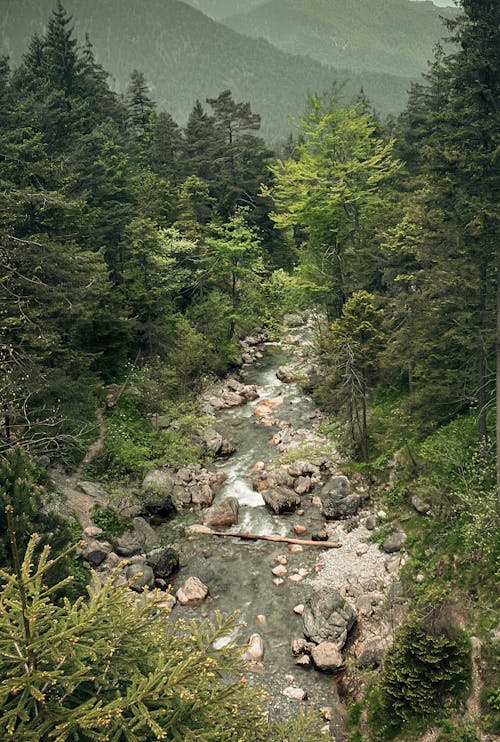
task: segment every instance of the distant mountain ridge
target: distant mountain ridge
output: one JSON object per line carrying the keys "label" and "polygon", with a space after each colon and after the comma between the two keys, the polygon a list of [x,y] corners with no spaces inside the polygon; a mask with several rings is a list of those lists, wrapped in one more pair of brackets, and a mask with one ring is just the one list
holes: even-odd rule
{"label": "distant mountain ridge", "polygon": [[369,71],[413,77],[425,70],[437,41],[447,33],[441,17],[452,18],[457,12],[454,8],[439,9],[430,2],[414,2],[410,0],[269,0],[257,7],[225,19],[224,23],[234,30],[256,38],[263,38],[286,52],[308,56],[332,67],[350,69],[356,72]]}
{"label": "distant mountain ridge", "polygon": [[[307,91],[324,91],[336,80],[350,78],[345,90],[346,98],[354,95],[363,87],[375,106],[383,113],[397,113],[405,104],[410,80],[402,76],[373,73],[352,74],[327,67],[314,60],[284,53],[263,40],[248,38],[214,21],[185,3],[174,0],[148,0],[147,4],[133,0],[86,0],[83,8],[81,0],[64,0],[64,6],[72,16],[79,42],[84,43],[85,32],[89,33],[97,59],[111,75],[117,89],[123,92],[134,67],[144,72],[160,109],[169,111],[179,124],[184,124],[197,98],[204,102],[206,97],[215,97],[224,89],[231,89],[236,100],[249,101],[254,111],[262,114],[262,133],[270,142],[285,136],[291,130],[290,117],[298,118],[303,112]],[[9,53],[15,66],[19,63],[32,35],[42,30],[55,4],[55,0],[0,0],[3,13],[0,17],[0,53]]]}
{"label": "distant mountain ridge", "polygon": [[216,20],[221,20],[227,17],[248,11],[264,3],[267,0],[185,0],[185,2],[203,13]]}

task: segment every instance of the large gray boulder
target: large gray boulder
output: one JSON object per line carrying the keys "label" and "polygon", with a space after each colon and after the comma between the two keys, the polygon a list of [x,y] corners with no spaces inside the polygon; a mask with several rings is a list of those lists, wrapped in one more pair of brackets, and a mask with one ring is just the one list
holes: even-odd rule
{"label": "large gray boulder", "polygon": [[321,491],[322,512],[325,518],[330,519],[340,519],[349,517],[356,514],[361,505],[361,498],[355,494],[351,494],[350,481],[344,476],[337,476],[331,478],[323,487]]}
{"label": "large gray boulder", "polygon": [[148,553],[146,559],[146,564],[152,568],[156,578],[166,580],[179,568],[179,554],[174,548],[166,546],[157,548]]}
{"label": "large gray boulder", "polygon": [[228,497],[216,503],[206,510],[203,517],[203,521],[204,525],[212,527],[227,527],[238,523],[239,505],[237,498],[233,497]]}
{"label": "large gray boulder", "polygon": [[117,539],[116,546],[116,553],[123,557],[129,557],[142,552],[146,552],[158,546],[159,542],[158,535],[144,518],[137,517],[132,520],[132,528]]}
{"label": "large gray boulder", "polygon": [[107,557],[111,553],[112,549],[111,545],[109,543],[96,540],[92,538],[88,538],[80,549],[79,553],[82,558],[94,567],[99,566]]}
{"label": "large gray boulder", "polygon": [[151,589],[154,587],[155,580],[152,568],[143,561],[138,561],[137,563],[131,564],[127,567],[125,575],[127,580],[130,581],[130,588],[137,592],[142,592],[146,586]]}
{"label": "large gray boulder", "polygon": [[388,536],[384,542],[383,547],[384,551],[389,554],[397,552],[401,550],[406,540],[406,534],[400,531],[396,531]]}
{"label": "large gray boulder", "polygon": [[164,518],[172,518],[176,513],[176,509],[173,503],[172,497],[175,483],[175,474],[167,469],[156,469],[148,472],[144,478],[142,485],[142,498],[146,512],[152,515],[158,515]]}
{"label": "large gray boulder", "polygon": [[318,644],[325,642],[335,643],[340,650],[344,645],[349,632],[356,622],[356,614],[354,610],[337,591],[333,590],[315,592],[305,602],[303,617],[303,630],[306,637]]}
{"label": "large gray boulder", "polygon": [[268,490],[263,493],[263,499],[268,508],[276,514],[287,512],[293,512],[300,506],[301,502],[300,496],[291,489],[283,486],[272,490]]}

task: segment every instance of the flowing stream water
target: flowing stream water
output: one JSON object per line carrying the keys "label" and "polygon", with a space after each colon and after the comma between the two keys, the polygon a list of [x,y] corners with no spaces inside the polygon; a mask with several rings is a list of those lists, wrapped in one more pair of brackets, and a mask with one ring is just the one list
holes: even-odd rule
{"label": "flowing stream water", "polygon": [[[302,553],[289,553],[285,544],[205,536],[193,536],[184,543],[180,570],[174,582],[174,591],[188,576],[196,576],[210,588],[209,598],[197,606],[179,606],[174,610],[187,617],[211,617],[216,610],[228,615],[239,610],[239,620],[243,625],[239,630],[238,643],[245,643],[254,632],[261,634],[265,649],[262,666],[247,674],[250,682],[264,686],[271,694],[271,716],[281,717],[297,713],[297,702],[289,700],[281,691],[290,686],[299,687],[307,693],[308,701],[318,707],[334,706],[338,703],[337,676],[320,673],[311,667],[298,667],[291,651],[291,639],[303,636],[302,617],[293,611],[314,589],[321,563],[327,558],[329,572],[336,572],[336,562],[343,559],[342,549],[326,550],[320,547],[305,547]],[[311,494],[303,496],[300,512],[276,516],[266,508],[261,494],[252,489],[252,478],[256,475],[251,465],[257,461],[269,463],[277,458],[277,449],[269,441],[278,428],[259,424],[254,414],[255,405],[264,398],[283,396],[284,402],[276,411],[279,418],[297,428],[313,428],[315,405],[297,383],[285,384],[276,377],[276,368],[303,353],[308,340],[303,336],[292,345],[266,343],[263,358],[243,371],[242,379],[245,383],[256,384],[259,398],[245,406],[219,411],[215,428],[236,446],[236,451],[230,458],[216,462],[217,469],[225,473],[228,478],[218,492],[217,500],[230,496],[238,498],[240,504],[239,521],[232,531],[293,536],[294,524],[307,525],[308,535],[324,527],[324,520],[318,507],[312,503]],[[272,570],[284,554],[287,558],[287,575],[281,584],[275,585]],[[302,581],[294,582],[288,578],[301,570],[304,575]],[[343,568],[348,572],[356,568],[354,561]]]}

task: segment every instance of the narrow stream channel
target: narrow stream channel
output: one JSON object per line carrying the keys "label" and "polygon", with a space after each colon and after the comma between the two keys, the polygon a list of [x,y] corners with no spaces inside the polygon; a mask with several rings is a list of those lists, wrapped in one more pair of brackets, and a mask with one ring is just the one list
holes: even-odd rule
{"label": "narrow stream channel", "polygon": [[[273,583],[272,568],[278,565],[278,557],[286,555],[288,576],[301,570],[309,570],[312,576],[316,575],[315,567],[322,551],[321,547],[306,547],[302,553],[288,553],[287,544],[274,544],[262,541],[253,542],[204,536],[192,538],[185,544],[181,569],[174,584],[174,590],[189,576],[195,575],[209,587],[210,595],[203,604],[195,607],[176,607],[187,616],[211,617],[216,609],[225,614],[239,611],[239,619],[244,625],[239,631],[238,642],[245,643],[253,632],[261,634],[266,648],[260,673],[248,673],[250,681],[265,686],[273,696],[271,713],[279,717],[297,713],[297,702],[282,696],[283,689],[294,684],[307,692],[308,700],[318,706],[330,706],[336,697],[335,679],[312,669],[297,666],[290,646],[292,638],[303,637],[301,616],[294,613],[294,607],[303,602],[312,589],[308,577],[297,583],[286,579],[278,586]],[[244,371],[243,382],[257,385],[259,399],[244,406],[218,412],[215,428],[236,446],[236,452],[229,459],[217,462],[216,468],[226,474],[227,480],[217,494],[217,499],[233,496],[238,498],[240,505],[239,523],[230,530],[260,534],[293,535],[293,525],[306,524],[309,532],[322,528],[324,521],[317,507],[311,504],[311,495],[303,496],[302,514],[273,515],[265,506],[262,495],[252,489],[252,464],[259,460],[269,464],[278,454],[269,440],[278,428],[259,425],[254,414],[255,405],[264,398],[283,396],[285,401],[276,411],[280,419],[289,422],[294,428],[311,427],[315,405],[296,383],[286,384],[276,378],[276,369],[291,360],[290,354],[299,352],[297,347],[266,344],[264,358]]]}

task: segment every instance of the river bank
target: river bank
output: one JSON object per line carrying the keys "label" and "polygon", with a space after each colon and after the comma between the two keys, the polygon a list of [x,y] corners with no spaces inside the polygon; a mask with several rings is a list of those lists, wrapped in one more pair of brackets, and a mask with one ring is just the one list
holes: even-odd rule
{"label": "river bank", "polygon": [[[305,377],[314,370],[311,337],[315,320],[304,323],[296,320],[281,342],[247,344],[247,360],[237,378],[225,381],[202,396],[203,414],[211,413],[210,436],[220,452],[211,467],[179,470],[175,475],[157,470],[144,480],[168,486],[200,523],[204,521],[216,489],[215,505],[233,500],[237,520],[228,531],[340,542],[339,549],[323,549],[319,540],[314,547],[215,537],[188,529],[180,545],[178,571],[174,560],[163,573],[158,573],[158,550],[162,545],[161,509],[149,508],[149,517],[144,517],[133,499],[121,498],[120,511],[134,518],[134,534],[124,534],[114,546],[103,547],[97,528],[86,529],[87,547],[81,554],[105,576],[126,556],[130,563],[124,575],[129,579],[146,572],[148,579],[135,583],[135,588],[172,585],[172,595],[179,595],[192,577],[207,587],[195,600],[177,600],[172,615],[188,619],[213,618],[217,612],[238,614],[239,629],[232,638],[239,644],[248,644],[246,655],[251,661],[245,672],[248,682],[267,688],[271,719],[294,715],[306,703],[322,710],[336,740],[342,739],[343,709],[338,694],[354,690],[352,666],[378,667],[400,614],[402,600],[396,574],[400,565],[399,553],[387,554],[370,540],[373,529],[385,516],[370,512],[367,486],[360,476],[351,476],[351,482],[341,472],[342,462],[330,439],[321,434],[321,414],[303,388]],[[91,484],[80,484],[77,491],[84,491],[90,505],[94,494]],[[157,491],[152,500],[166,502],[168,498]],[[312,615],[315,629],[305,627]],[[335,607],[328,601],[335,595]],[[139,535],[144,541],[136,548]]]}

